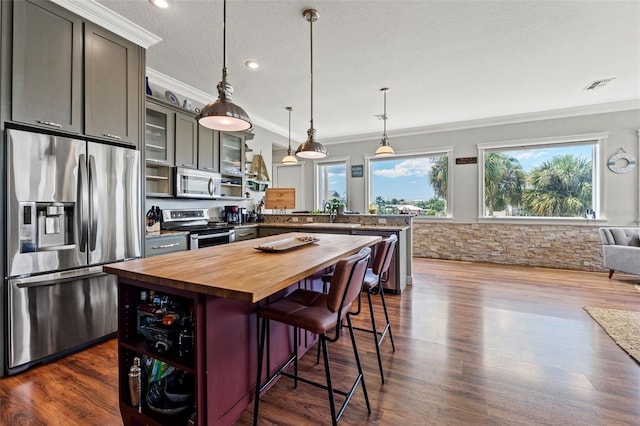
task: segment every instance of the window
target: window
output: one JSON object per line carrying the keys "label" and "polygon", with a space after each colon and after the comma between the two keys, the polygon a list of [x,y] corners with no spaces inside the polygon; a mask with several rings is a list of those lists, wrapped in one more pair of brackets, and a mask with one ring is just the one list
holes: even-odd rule
{"label": "window", "polygon": [[348,189],[347,181],[348,159],[333,159],[329,161],[315,161],[315,167],[316,189],[316,209],[323,210],[326,203],[333,203],[334,198],[340,204],[348,208]]}
{"label": "window", "polygon": [[598,134],[539,140],[519,141],[497,145],[479,145],[479,156],[482,160],[480,179],[481,187],[481,217],[494,217],[596,218],[600,207],[599,196],[599,161],[602,142],[607,135]]}
{"label": "window", "polygon": [[451,150],[429,153],[416,153],[383,158],[367,158],[368,182],[368,207],[369,213],[383,214],[411,214],[424,217],[450,217],[450,166]]}

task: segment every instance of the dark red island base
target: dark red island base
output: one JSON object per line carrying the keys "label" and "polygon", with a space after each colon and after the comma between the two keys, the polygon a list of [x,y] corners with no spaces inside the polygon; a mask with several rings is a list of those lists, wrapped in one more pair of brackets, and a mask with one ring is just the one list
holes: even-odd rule
{"label": "dark red island base", "polygon": [[[255,248],[291,238],[307,237],[307,233],[291,233],[224,245],[103,266],[105,271],[119,276],[119,396],[121,413],[125,425],[142,425],[189,424],[192,418],[199,425],[227,425],[236,420],[253,401],[257,369],[257,330],[256,307],[282,297],[297,288],[321,289],[320,276],[339,260],[381,240],[378,236],[324,234],[314,235],[319,241],[282,251],[262,251]],[[136,357],[155,366],[169,367],[173,373],[163,380],[148,384],[149,372],[145,375],[140,408],[132,405],[128,373]],[[269,374],[279,367],[289,356],[293,345],[292,329],[281,324],[273,323],[270,330],[271,347]],[[173,402],[158,386],[178,383],[177,377],[186,377],[185,383],[193,390],[187,402]],[[299,350],[302,354],[316,341],[316,335],[304,333],[299,340]],[[184,324],[191,324],[193,351],[185,350],[184,344]],[[148,312],[163,305],[164,315]],[[167,324],[173,320],[183,325]]]}

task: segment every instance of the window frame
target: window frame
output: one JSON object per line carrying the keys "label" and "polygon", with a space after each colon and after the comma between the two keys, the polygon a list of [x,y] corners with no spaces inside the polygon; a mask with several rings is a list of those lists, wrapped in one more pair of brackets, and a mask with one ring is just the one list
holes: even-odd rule
{"label": "window frame", "polygon": [[371,186],[372,182],[371,171],[371,163],[379,161],[390,160],[401,158],[421,157],[426,156],[430,157],[447,156],[447,185],[446,214],[443,216],[414,216],[413,221],[453,221],[453,190],[454,186],[453,181],[453,154],[454,148],[450,146],[444,147],[437,147],[430,149],[415,150],[396,152],[394,156],[388,157],[376,157],[373,155],[364,155],[365,181],[365,211],[369,204],[375,202],[371,197]]}
{"label": "window frame", "polygon": [[327,157],[326,159],[314,160],[314,209],[323,210],[320,199],[321,197],[319,185],[320,183],[320,166],[323,166],[335,164],[345,164],[345,174],[346,186],[345,190],[346,192],[345,197],[348,206],[350,202],[350,179],[349,175],[350,167],[350,156],[342,156],[340,157]]}
{"label": "window frame", "polygon": [[592,221],[606,221],[603,195],[604,181],[603,160],[609,134],[608,132],[596,133],[540,138],[483,143],[477,144],[479,162],[478,173],[478,222],[485,222],[542,222],[549,223],[554,222],[559,223],[576,222],[583,223],[586,219],[581,217],[551,217],[529,216],[513,216],[501,217],[487,216],[485,206],[485,182],[484,178],[485,168],[485,157],[487,153],[504,150],[527,149],[548,146],[568,146],[593,142],[593,182],[592,195],[594,204],[592,208],[596,213],[596,219],[587,219]]}

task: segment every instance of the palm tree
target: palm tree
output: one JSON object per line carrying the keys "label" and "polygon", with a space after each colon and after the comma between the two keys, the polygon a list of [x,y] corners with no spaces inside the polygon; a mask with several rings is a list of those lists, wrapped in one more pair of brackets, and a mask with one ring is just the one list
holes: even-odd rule
{"label": "palm tree", "polygon": [[485,205],[489,212],[505,210],[507,206],[519,206],[522,198],[522,193],[526,180],[526,176],[518,160],[509,156],[502,152],[491,152],[485,156],[484,165],[485,193]]}
{"label": "palm tree", "polygon": [[539,216],[572,217],[581,216],[586,209],[592,207],[592,162],[587,159],[568,154],[556,156],[530,172],[528,181],[531,188],[526,190],[523,199],[525,209],[530,215]]}
{"label": "palm tree", "polygon": [[448,156],[441,156],[436,160],[429,173],[429,182],[433,188],[436,196],[446,201],[447,195],[447,187],[448,165]]}

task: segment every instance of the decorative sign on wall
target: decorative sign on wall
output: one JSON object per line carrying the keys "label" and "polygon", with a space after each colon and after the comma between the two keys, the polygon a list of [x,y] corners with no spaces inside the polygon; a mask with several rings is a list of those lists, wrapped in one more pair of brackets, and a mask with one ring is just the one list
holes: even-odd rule
{"label": "decorative sign on wall", "polygon": [[632,170],[636,165],[636,160],[634,156],[625,152],[624,149],[620,148],[617,153],[611,156],[608,161],[608,166],[611,171],[615,173],[626,173]]}
{"label": "decorative sign on wall", "polygon": [[477,164],[477,157],[459,157],[455,159],[456,163],[456,165],[461,164]]}
{"label": "decorative sign on wall", "polygon": [[363,165],[352,165],[351,168],[351,176],[352,178],[357,177],[363,177]]}

